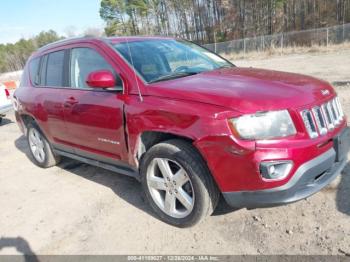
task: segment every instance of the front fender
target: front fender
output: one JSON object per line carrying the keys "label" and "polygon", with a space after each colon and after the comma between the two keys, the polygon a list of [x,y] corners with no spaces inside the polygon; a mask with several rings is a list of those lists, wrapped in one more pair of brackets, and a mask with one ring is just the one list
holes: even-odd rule
{"label": "front fender", "polygon": [[129,154],[129,160],[130,164],[136,165],[135,161],[140,137],[143,133],[151,131],[156,132],[171,134],[181,137],[187,138],[193,141],[198,141],[208,136],[225,135],[229,135],[229,130],[226,119],[226,115],[234,115],[238,113],[224,107],[197,102],[171,99],[149,96],[145,96],[142,102],[135,96],[130,96],[125,105],[126,133],[128,138]]}

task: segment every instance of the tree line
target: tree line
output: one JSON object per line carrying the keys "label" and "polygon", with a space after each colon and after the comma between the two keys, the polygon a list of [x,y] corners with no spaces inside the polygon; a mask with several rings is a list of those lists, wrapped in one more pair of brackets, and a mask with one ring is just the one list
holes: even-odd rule
{"label": "tree line", "polygon": [[183,37],[201,43],[209,43],[276,33],[302,30],[337,25],[350,22],[350,0],[101,0],[100,17],[106,21],[105,33],[109,36],[120,35],[166,35]]}
{"label": "tree line", "polygon": [[[105,32],[106,36],[125,35],[165,35],[182,37],[203,44],[277,33],[283,32],[296,31],[342,24],[350,22],[350,0],[101,0],[100,15],[106,22]],[[22,39],[14,44],[0,44],[0,72],[14,71],[22,69],[31,53],[42,46],[63,38],[54,31],[50,30],[39,34],[29,39]],[[86,35],[99,34],[92,29],[84,33]]]}
{"label": "tree line", "polygon": [[62,37],[58,35],[55,31],[51,30],[46,32],[42,32],[35,36],[31,38],[27,39],[21,39],[13,44],[0,44],[0,72],[7,72],[21,70],[24,66],[27,60],[32,53],[39,48],[49,43],[62,39]]}

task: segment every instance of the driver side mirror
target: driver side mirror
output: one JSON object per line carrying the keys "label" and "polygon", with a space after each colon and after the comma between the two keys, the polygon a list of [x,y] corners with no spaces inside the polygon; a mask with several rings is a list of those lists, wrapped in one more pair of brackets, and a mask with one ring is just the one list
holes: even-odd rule
{"label": "driver side mirror", "polygon": [[[87,78],[86,82],[88,85],[89,86],[93,88],[112,88],[116,86],[117,82],[115,75],[110,71],[108,70],[98,70],[100,71],[95,71],[90,73]],[[119,76],[118,75],[118,80],[120,80]]]}

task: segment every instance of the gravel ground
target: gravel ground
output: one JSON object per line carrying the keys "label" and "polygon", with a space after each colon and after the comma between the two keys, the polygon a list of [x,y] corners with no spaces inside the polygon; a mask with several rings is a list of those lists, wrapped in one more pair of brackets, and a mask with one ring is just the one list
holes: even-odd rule
{"label": "gravel ground", "polygon": [[238,60],[233,61],[233,63],[239,66],[264,68],[268,69],[299,73],[310,75],[324,79],[330,82],[350,82],[350,49],[341,50],[341,47],[338,51],[319,53],[312,53],[283,56],[276,56],[271,58]]}
{"label": "gravel ground", "polygon": [[[307,199],[291,205],[273,208],[249,210],[244,209],[232,210],[221,201],[214,215],[208,218],[196,227],[188,229],[178,229],[163,223],[155,217],[146,203],[139,184],[130,178],[71,160],[65,159],[59,166],[49,169],[41,169],[35,166],[28,157],[28,149],[25,138],[21,134],[14,120],[13,114],[9,114],[0,127],[0,208],[0,254],[16,254],[20,252],[42,254],[213,254],[221,255],[234,254],[350,254],[350,165],[348,164],[342,176],[321,192]],[[336,88],[348,115],[350,115],[350,88]],[[254,61],[262,67],[272,67],[266,59],[266,64],[262,61]],[[284,69],[277,64],[273,64],[279,69]],[[329,77],[333,77],[333,71]]]}

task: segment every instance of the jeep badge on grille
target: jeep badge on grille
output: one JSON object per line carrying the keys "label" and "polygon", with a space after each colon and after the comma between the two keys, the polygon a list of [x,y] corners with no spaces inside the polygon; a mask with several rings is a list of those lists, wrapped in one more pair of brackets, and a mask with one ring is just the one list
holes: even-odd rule
{"label": "jeep badge on grille", "polygon": [[323,90],[321,90],[322,95],[325,96],[329,95],[330,94],[329,90],[325,89]]}

